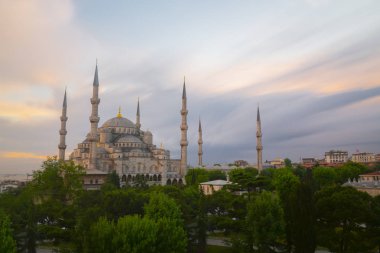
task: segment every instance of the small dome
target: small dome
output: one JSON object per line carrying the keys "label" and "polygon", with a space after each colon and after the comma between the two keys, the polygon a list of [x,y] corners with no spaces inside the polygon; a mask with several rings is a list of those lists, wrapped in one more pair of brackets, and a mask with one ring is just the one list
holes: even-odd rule
{"label": "small dome", "polygon": [[126,135],[128,136],[123,136],[119,138],[116,142],[119,143],[141,143],[142,141],[138,138],[136,136],[130,135]]}
{"label": "small dome", "polygon": [[120,117],[117,117],[110,119],[105,122],[102,126],[104,128],[120,127],[131,128],[136,128],[135,124],[131,121],[126,118]]}

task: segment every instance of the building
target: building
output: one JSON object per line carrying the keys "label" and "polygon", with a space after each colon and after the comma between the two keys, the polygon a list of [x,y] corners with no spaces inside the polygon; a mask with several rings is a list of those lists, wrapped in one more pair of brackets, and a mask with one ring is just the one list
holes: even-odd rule
{"label": "building", "polygon": [[274,158],[276,159],[269,161],[265,161],[273,168],[283,168],[285,167],[285,163],[284,159],[278,158]]}
{"label": "building", "polygon": [[366,192],[370,195],[374,197],[380,195],[380,171],[376,171],[378,172],[373,172],[360,175],[359,174],[359,178],[357,181],[353,180],[348,182],[343,185],[345,186],[351,186],[362,192]]}
{"label": "building", "polygon": [[[86,169],[86,175],[84,178],[84,185],[86,189],[98,189],[104,181],[107,174],[114,171],[119,175],[123,184],[127,183],[132,184],[136,181],[142,179],[146,180],[150,184],[183,184],[187,168],[187,112],[187,103],[185,81],[183,85],[181,119],[182,117],[181,130],[181,159],[172,159],[170,156],[170,151],[165,149],[162,144],[159,148],[153,143],[153,134],[149,131],[145,130],[141,127],[140,116],[140,104],[137,100],[137,109],[135,122],[123,116],[120,109],[116,116],[107,120],[99,127],[97,126],[100,119],[98,115],[98,106],[100,102],[99,91],[98,66],[96,66],[93,85],[93,95],[91,99],[92,111],[90,118],[90,131],[84,139],[70,155],[69,158]],[[66,145],[65,141],[67,116],[66,115],[67,101],[65,92],[61,119],[61,123],[59,151],[59,159],[64,160]]]}
{"label": "building", "polygon": [[248,162],[244,160],[236,160],[235,162],[234,160],[234,165],[238,167],[247,167],[248,166]]}
{"label": "building", "polygon": [[380,182],[380,171],[376,171],[378,172],[373,172],[359,175],[359,179],[364,182]]}
{"label": "building", "polygon": [[325,162],[328,164],[335,164],[346,163],[348,160],[348,152],[346,151],[332,150],[328,152],[325,152]]}
{"label": "building", "polygon": [[360,152],[352,154],[351,160],[354,162],[361,163],[372,163],[376,161],[374,153],[367,153],[365,152],[359,153]]}
{"label": "building", "polygon": [[303,167],[307,168],[311,168],[317,165],[318,163],[316,159],[314,158],[302,158],[301,162]]}
{"label": "building", "polygon": [[224,186],[231,184],[231,182],[224,180],[214,180],[212,181],[211,181],[200,183],[200,188],[203,192],[206,195],[210,195],[217,191],[221,190]]}

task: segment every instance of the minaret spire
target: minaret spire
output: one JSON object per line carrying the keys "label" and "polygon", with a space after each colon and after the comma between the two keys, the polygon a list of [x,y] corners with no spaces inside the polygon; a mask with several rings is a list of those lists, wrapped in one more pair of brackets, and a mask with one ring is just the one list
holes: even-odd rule
{"label": "minaret spire", "polygon": [[202,132],[201,120],[199,118],[199,127],[198,132],[199,136],[198,141],[198,166],[201,167],[203,166],[202,155],[203,157],[202,143],[203,145]]}
{"label": "minaret spire", "polygon": [[180,143],[181,147],[181,155],[180,170],[180,174],[183,178],[186,174],[187,166],[187,148],[188,144],[187,137],[187,132],[188,128],[187,121],[187,116],[188,112],[187,107],[187,101],[186,92],[185,77],[184,79],[182,97],[182,107],[181,114],[182,120],[180,130],[181,128],[181,139]]}
{"label": "minaret spire", "polygon": [[260,113],[259,108],[259,106],[258,105],[257,112],[257,130],[256,134],[257,140],[257,144],[256,148],[257,152],[257,168],[259,172],[261,172],[263,168],[262,165],[262,149],[263,151],[262,140],[261,123]]}
{"label": "minaret spire", "polygon": [[92,106],[92,110],[90,118],[91,128],[90,134],[88,138],[90,142],[90,154],[89,169],[96,169],[97,146],[98,138],[98,132],[97,134],[98,128],[99,117],[98,114],[98,106],[100,102],[99,95],[98,97],[99,87],[98,70],[98,66],[96,62],[96,65],[93,84],[93,95],[91,99],[90,99]]}
{"label": "minaret spire", "polygon": [[64,161],[65,159],[65,151],[66,147],[65,138],[67,133],[66,126],[66,122],[68,118],[67,115],[67,107],[66,88],[65,90],[62,109],[62,114],[60,118],[61,122],[61,128],[59,132],[60,136],[60,142],[58,146],[59,150],[59,152],[58,159]]}
{"label": "minaret spire", "polygon": [[136,117],[136,126],[139,130],[141,128],[140,117],[140,109],[139,100],[139,96],[138,98],[137,108]]}

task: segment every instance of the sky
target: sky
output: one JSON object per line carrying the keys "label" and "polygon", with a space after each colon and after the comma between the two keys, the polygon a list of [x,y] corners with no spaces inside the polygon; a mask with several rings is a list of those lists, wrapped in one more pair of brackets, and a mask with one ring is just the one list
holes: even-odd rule
{"label": "sky", "polygon": [[324,152],[334,149],[346,150],[351,154],[355,151],[380,153],[380,0],[283,0],[251,1],[235,0],[183,1],[161,0],[154,1],[46,0],[0,0],[0,173],[27,173],[39,168],[46,156],[57,155],[58,149],[61,108],[65,87],[68,95],[67,155],[83,140],[90,129],[90,101],[96,58],[98,62],[101,100],[99,107],[100,125],[116,115],[120,105],[123,116],[135,121],[137,99],[140,98],[142,129],[152,131],[155,145],[163,144],[171,153],[172,158],[180,158],[180,112],[183,79],[186,75],[188,104],[189,146],[188,153],[190,165],[196,165],[198,118],[202,119],[204,162],[209,165],[243,159],[255,164],[256,158],[256,109],[260,106],[264,147],[263,160],[288,157],[296,162],[302,157],[323,158]]}

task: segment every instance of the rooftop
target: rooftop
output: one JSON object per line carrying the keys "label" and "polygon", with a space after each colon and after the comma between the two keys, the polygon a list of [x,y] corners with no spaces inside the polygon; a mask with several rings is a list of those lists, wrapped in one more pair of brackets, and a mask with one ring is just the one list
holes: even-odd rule
{"label": "rooftop", "polygon": [[212,181],[211,181],[200,183],[200,185],[207,185],[222,186],[232,184],[231,182],[224,180],[214,180]]}

